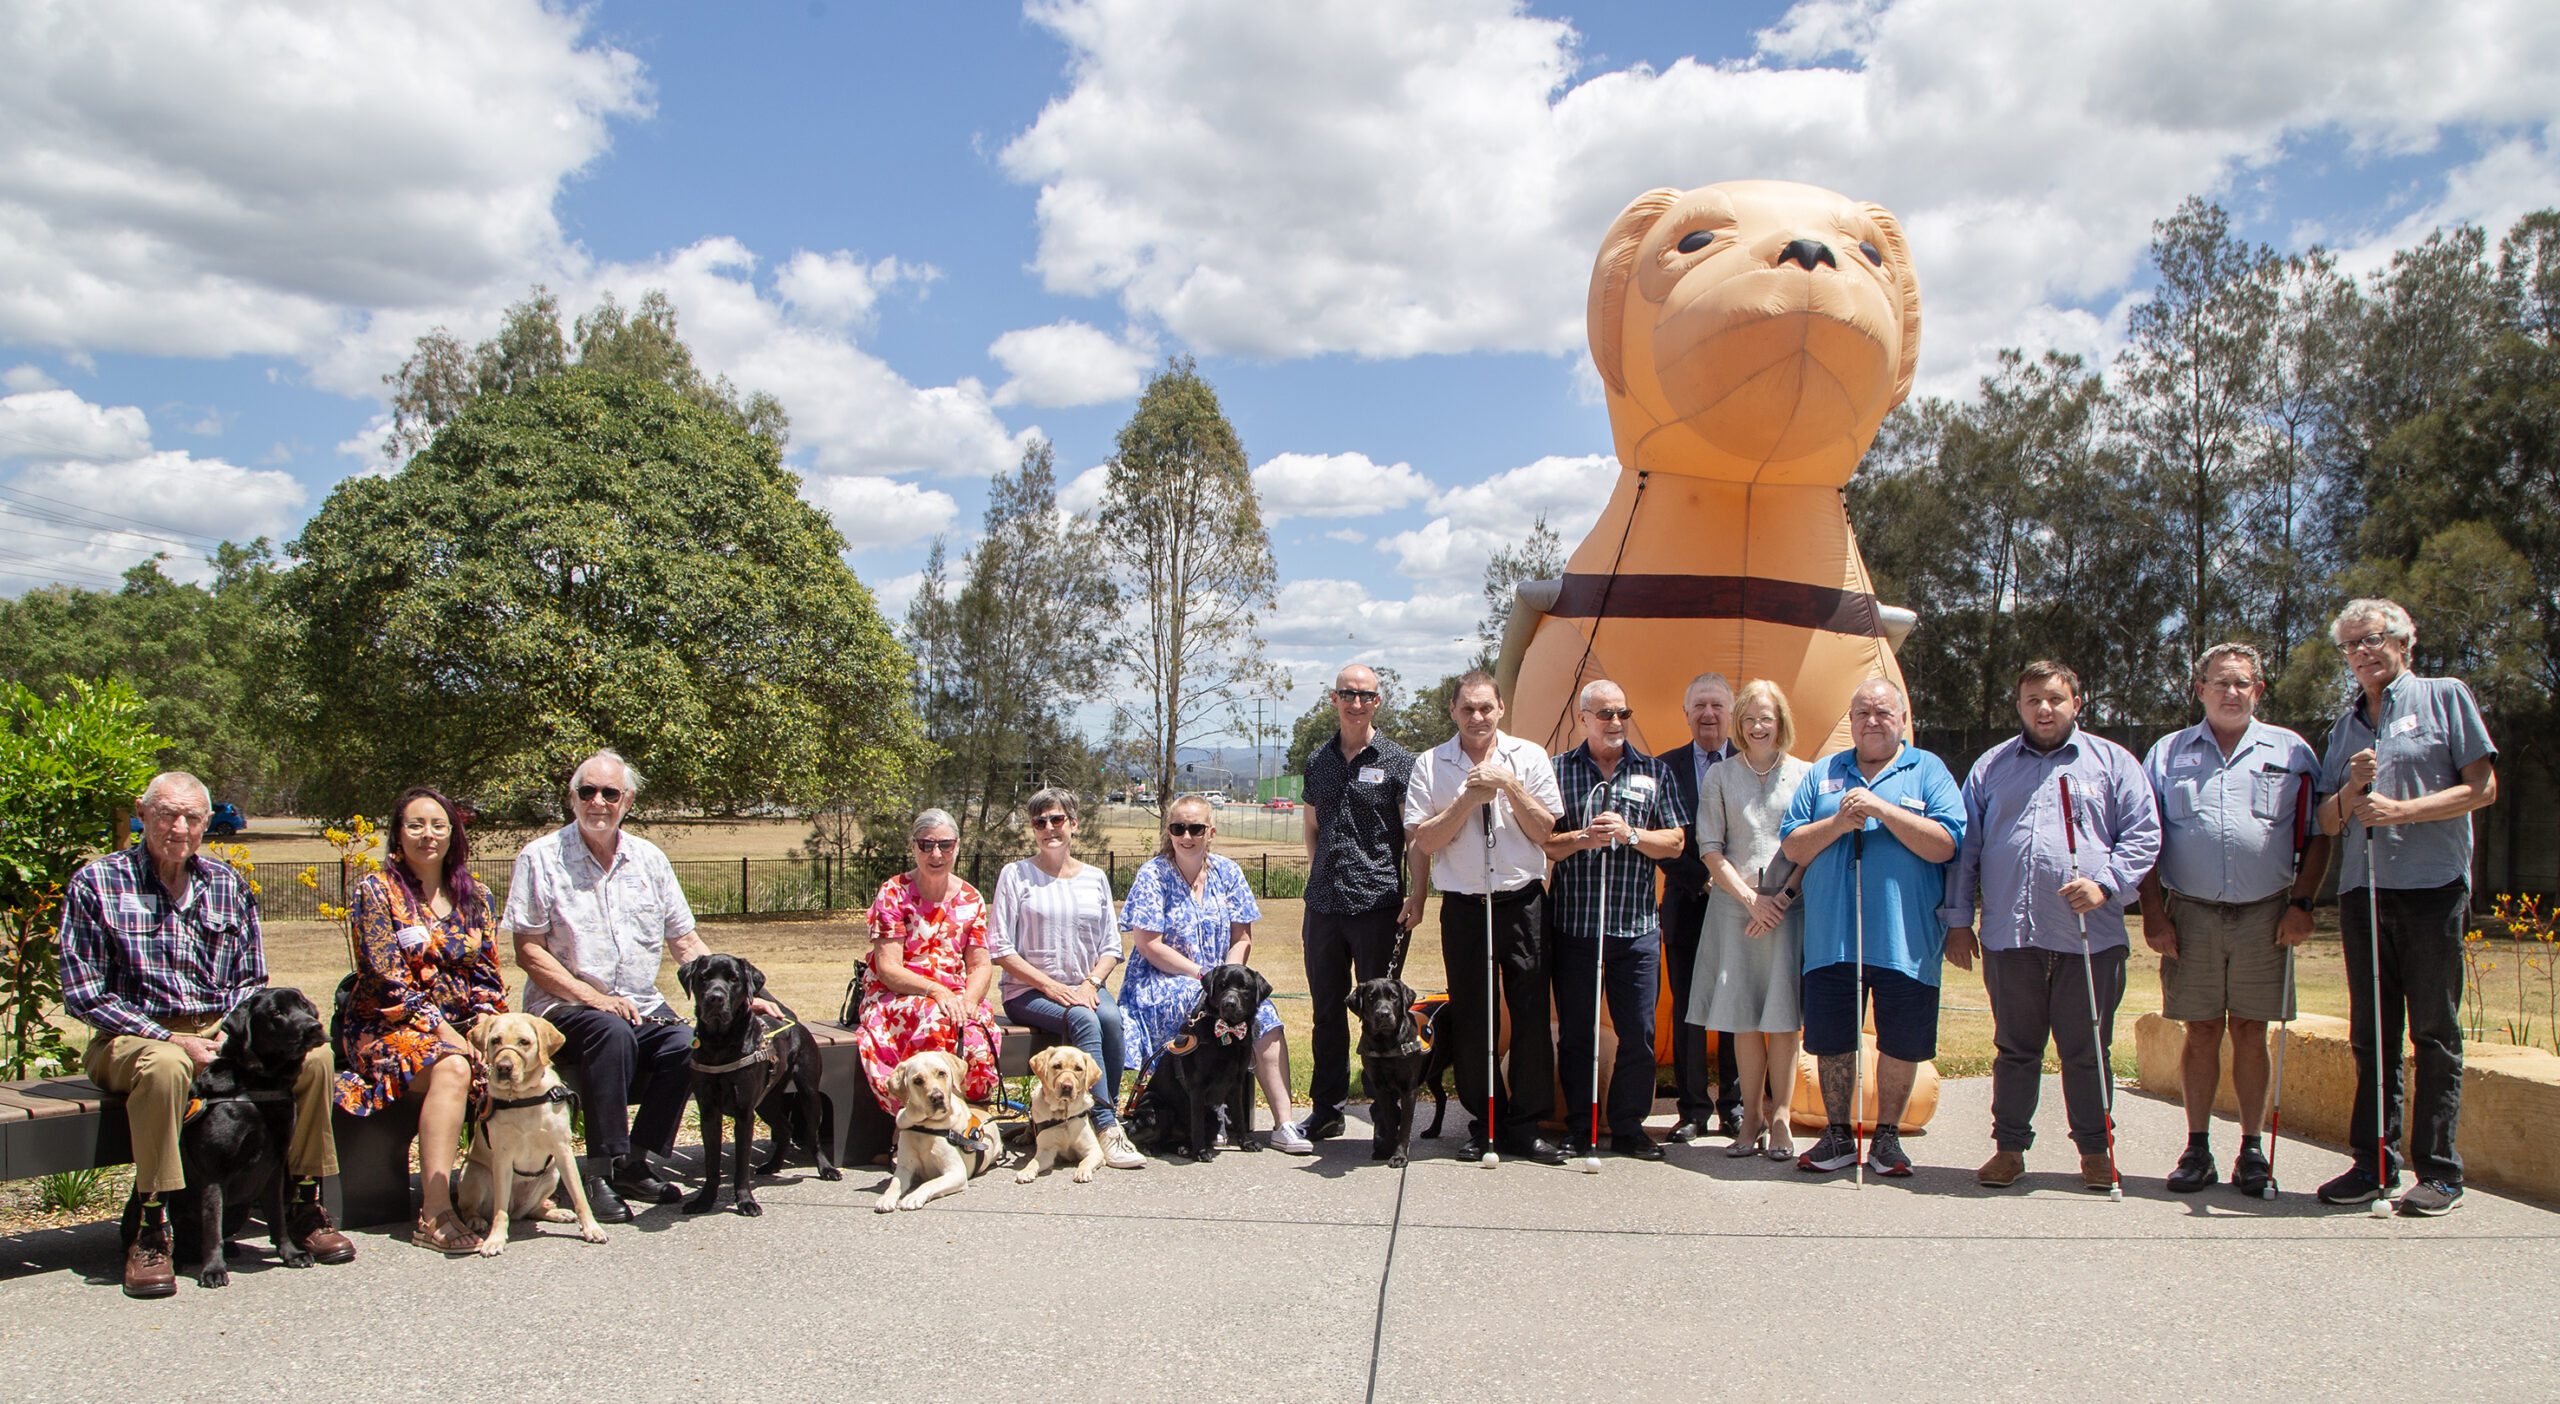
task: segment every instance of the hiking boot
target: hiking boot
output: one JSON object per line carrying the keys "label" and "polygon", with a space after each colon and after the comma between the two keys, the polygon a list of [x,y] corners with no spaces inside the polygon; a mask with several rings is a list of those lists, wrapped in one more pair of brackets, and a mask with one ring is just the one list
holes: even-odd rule
{"label": "hiking boot", "polygon": [[300,1200],[290,1205],[286,1216],[289,1241],[309,1254],[316,1263],[333,1265],[349,1262],[356,1254],[355,1246],[347,1236],[336,1229],[325,1208],[315,1200]]}
{"label": "hiking boot", "polygon": [[170,1256],[165,1225],[144,1225],[139,1232],[133,1245],[127,1250],[123,1272],[122,1289],[126,1296],[145,1299],[169,1297],[176,1293],[176,1280]]}
{"label": "hiking boot", "polygon": [[1910,1177],[1913,1173],[1912,1163],[1901,1147],[1897,1127],[1879,1125],[1869,1140],[1867,1151],[1867,1169],[1880,1177],[1895,1178]]}
{"label": "hiking boot", "polygon": [[1845,1125],[1835,1124],[1827,1129],[1821,1140],[1797,1158],[1797,1169],[1809,1173],[1825,1173],[1850,1168],[1859,1158],[1858,1144],[1851,1128]]}
{"label": "hiking boot", "polygon": [[2244,1146],[2235,1159],[2230,1183],[2244,1196],[2259,1198],[2268,1197],[2275,1184],[2270,1160],[2259,1148]]}
{"label": "hiking boot", "polygon": [[2396,1177],[2390,1186],[2381,1183],[2360,1166],[2352,1168],[2321,1186],[2315,1195],[2320,1203],[2340,1207],[2361,1207],[2387,1195],[2396,1185]]}
{"label": "hiking boot", "polygon": [[1987,1188],[2004,1188],[2013,1184],[2024,1175],[2024,1164],[2022,1152],[2001,1148],[1977,1170],[1977,1184]]}
{"label": "hiking boot", "polygon": [[2080,1156],[2080,1170],[2085,1188],[2095,1191],[2110,1191],[2117,1185],[2115,1168],[2111,1156],[2103,1153],[2085,1153]]}
{"label": "hiking boot", "polygon": [[2219,1175],[2209,1148],[2192,1144],[2183,1153],[2175,1168],[2165,1180],[2168,1191],[2183,1194],[2195,1193],[2219,1182]]}
{"label": "hiking boot", "polygon": [[2421,1180],[2398,1199],[2398,1211],[2402,1216],[2431,1217],[2442,1215],[2459,1206],[2463,1193],[2462,1186],[2439,1180]]}

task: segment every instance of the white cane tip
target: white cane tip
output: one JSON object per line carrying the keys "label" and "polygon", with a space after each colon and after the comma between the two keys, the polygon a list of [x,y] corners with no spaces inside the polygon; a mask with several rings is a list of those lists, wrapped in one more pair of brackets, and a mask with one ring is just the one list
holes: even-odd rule
{"label": "white cane tip", "polygon": [[1481,1167],[1485,1169],[1497,1168],[1500,1159],[1497,1153],[1488,1150],[1483,1156],[1480,1162]]}
{"label": "white cane tip", "polygon": [[2122,1202],[2124,1197],[2121,1185],[2110,1187],[2109,1195],[2112,1202]]}
{"label": "white cane tip", "polygon": [[2379,1218],[2389,1217],[2393,1208],[2392,1203],[2386,1198],[2378,1198],[2371,1202],[2368,1212],[2369,1216]]}
{"label": "white cane tip", "polygon": [[1577,1167],[1582,1173],[1595,1175],[1600,1173],[1601,1167],[1596,1157],[1586,1156],[1579,1161]]}
{"label": "white cane tip", "polygon": [[2260,1190],[2260,1196],[2263,1200],[2271,1202],[2276,1200],[2278,1196],[2278,1189],[2271,1184]]}

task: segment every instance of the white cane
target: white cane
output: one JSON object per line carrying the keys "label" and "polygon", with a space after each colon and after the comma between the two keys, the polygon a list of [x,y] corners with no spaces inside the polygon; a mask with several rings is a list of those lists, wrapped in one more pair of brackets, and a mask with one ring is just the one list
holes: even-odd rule
{"label": "white cane", "polygon": [[1849,1122],[1852,1132],[1855,1188],[1863,1190],[1864,1152],[1857,1124],[1862,1109],[1864,1040],[1863,1033],[1865,994],[1863,986],[1863,852],[1864,819],[1852,833],[1853,904],[1854,920],[1854,955],[1852,997],[1853,1049],[1852,1058],[1852,1093]]}
{"label": "white cane", "polygon": [[[2376,1164],[2374,1170],[2377,1191],[2368,1211],[2371,1217],[2389,1217],[2392,1207],[2387,1195],[2389,1140],[2386,1129],[2384,1015],[2381,996],[2378,900],[2378,878],[2373,855],[2373,827],[2369,818],[2361,819],[2368,907],[2373,1055],[2374,1130],[2376,1137]],[[2373,786],[2367,783],[2363,793],[2370,797]]]}
{"label": "white cane", "polygon": [[1486,1143],[1480,1165],[1486,1170],[1498,1166],[1495,1111],[1498,1095],[1496,1045],[1499,1019],[1497,1003],[1493,889],[1495,842],[1494,825],[1494,800],[1488,799],[1484,809],[1484,900],[1487,998],[1484,1010],[1484,1037],[1486,1072],[1484,1112]]}
{"label": "white cane", "polygon": [[[1608,859],[1615,846],[1614,841],[1601,850],[1599,861],[1599,925],[1595,940],[1590,1045],[1589,1096],[1590,1117],[1589,1136],[1584,1155],[1576,1168],[1587,1174],[1600,1173],[1597,1145],[1600,1116],[1599,1093],[1599,1036],[1605,975],[1605,948],[1608,931]],[[1594,816],[1598,811],[1595,806],[1611,785],[1605,780],[1596,783],[1586,792],[1583,809],[1586,816]]]}

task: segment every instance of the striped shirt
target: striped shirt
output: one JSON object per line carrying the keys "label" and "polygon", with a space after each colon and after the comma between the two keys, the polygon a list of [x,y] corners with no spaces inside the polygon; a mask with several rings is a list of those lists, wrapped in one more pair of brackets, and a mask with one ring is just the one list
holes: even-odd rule
{"label": "striped shirt", "polygon": [[[1554,863],[1549,906],[1559,932],[1586,939],[1598,933],[1629,940],[1657,932],[1656,861],[1626,843],[1612,848],[1572,853]],[[1686,829],[1692,819],[1661,762],[1627,746],[1613,774],[1604,779],[1587,743],[1552,759],[1561,800],[1556,832],[1585,828],[1600,812],[1615,811],[1637,830]]]}
{"label": "striped shirt", "polygon": [[[989,907],[987,950],[993,960],[1016,954],[1053,979],[1070,986],[1086,978],[1106,954],[1117,961],[1123,956],[1115,903],[1103,870],[1084,863],[1073,877],[1055,878],[1027,857],[1009,864],[1000,874]],[[1009,1000],[1033,993],[1035,988],[1006,969],[1001,978],[1002,997]]]}
{"label": "striped shirt", "polygon": [[60,954],[65,1009],[71,1016],[106,1034],[166,1040],[173,1036],[162,1019],[226,1015],[245,992],[267,984],[257,903],[245,880],[229,866],[193,856],[184,897],[172,901],[143,845],[93,860],[73,875],[64,897]]}

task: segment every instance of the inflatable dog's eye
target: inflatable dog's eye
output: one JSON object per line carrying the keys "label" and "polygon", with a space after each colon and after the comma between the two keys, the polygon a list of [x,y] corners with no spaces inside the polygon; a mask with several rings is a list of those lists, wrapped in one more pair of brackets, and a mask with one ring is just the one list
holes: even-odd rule
{"label": "inflatable dog's eye", "polygon": [[1857,246],[1859,250],[1868,260],[1872,265],[1881,266],[1883,260],[1880,250],[1873,244],[1862,240]]}
{"label": "inflatable dog's eye", "polygon": [[1679,253],[1686,254],[1694,253],[1707,247],[1715,237],[1712,231],[1696,229],[1681,238],[1676,246]]}

